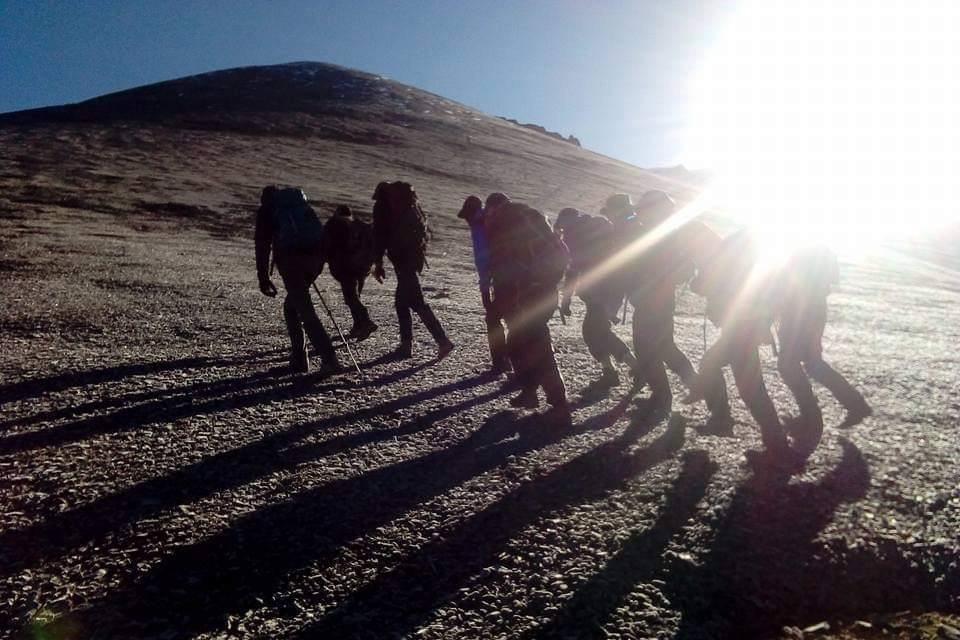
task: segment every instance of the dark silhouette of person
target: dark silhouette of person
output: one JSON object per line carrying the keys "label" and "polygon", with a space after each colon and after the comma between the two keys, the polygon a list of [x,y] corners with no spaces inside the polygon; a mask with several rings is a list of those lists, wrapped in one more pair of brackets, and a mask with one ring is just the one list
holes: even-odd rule
{"label": "dark silhouette of person", "polygon": [[486,224],[490,245],[490,264],[494,303],[507,322],[507,346],[520,391],[510,402],[511,406],[531,409],[539,406],[538,389],[542,387],[553,412],[569,419],[569,409],[564,382],[557,365],[548,324],[557,307],[559,283],[567,266],[568,254],[562,242],[553,232],[545,216],[540,212],[523,204],[511,202],[503,193],[492,193],[486,200]]}
{"label": "dark silhouette of person", "polygon": [[350,310],[353,322],[348,337],[363,341],[379,327],[371,320],[368,310],[361,300],[361,296],[365,281],[374,263],[374,249],[373,232],[371,224],[355,219],[349,206],[341,205],[336,208],[334,215],[324,223],[324,254],[332,276],[340,284],[344,300]]}
{"label": "dark silhouette of person", "polygon": [[490,248],[485,221],[485,210],[482,202],[477,196],[471,195],[465,199],[458,216],[468,223],[471,235],[475,267],[477,272],[491,359],[491,373],[498,375],[510,372],[512,368],[508,354],[502,316],[493,302],[491,292]]}
{"label": "dark silhouette of person", "polygon": [[[702,246],[712,232],[698,221],[676,221],[672,219],[677,210],[675,201],[663,191],[652,190],[645,193],[635,206],[626,194],[616,194],[610,197],[601,213],[612,220],[621,244],[617,260],[622,263],[621,278],[623,290],[633,309],[632,322],[633,347],[639,369],[637,384],[648,384],[651,392],[646,408],[651,414],[668,415],[672,409],[673,396],[666,370],[668,366],[688,386],[697,374],[691,362],[675,343],[674,320],[677,286],[692,277],[697,258],[706,250]],[[707,394],[713,423],[729,422],[729,407],[722,387],[712,387]]]}
{"label": "dark silhouette of person", "polygon": [[872,413],[872,409],[861,394],[843,376],[824,361],[822,340],[827,321],[827,301],[832,285],[839,283],[839,269],[836,256],[824,246],[810,246],[795,252],[782,267],[777,282],[778,312],[777,335],[779,344],[778,369],[782,378],[794,396],[799,409],[799,417],[786,421],[796,448],[806,454],[813,453],[822,437],[823,421],[821,410],[808,378],[814,379],[828,389],[847,411],[843,426],[851,426],[860,422]]}
{"label": "dark silhouette of person", "polygon": [[437,358],[443,358],[454,349],[454,344],[447,336],[440,322],[423,296],[419,277],[426,264],[426,250],[429,236],[426,217],[419,204],[416,192],[408,182],[380,182],[373,195],[374,205],[373,211],[375,248],[374,277],[382,283],[386,275],[383,265],[384,254],[388,257],[394,268],[397,280],[395,295],[395,307],[398,319],[400,341],[395,353],[398,358],[408,358],[412,356],[413,338],[412,311],[417,314],[437,344]]}
{"label": "dark silhouette of person", "polygon": [[624,295],[608,262],[616,247],[616,239],[613,224],[604,217],[592,216],[572,208],[565,208],[559,212],[554,225],[570,252],[570,264],[565,275],[560,312],[563,316],[569,316],[572,297],[576,295],[584,302],[585,310],[582,325],[582,336],[591,355],[601,366],[601,376],[590,385],[590,389],[605,389],[619,385],[620,379],[612,360],[627,364],[634,376],[639,373],[637,361],[630,349],[612,330],[612,323],[616,318]]}
{"label": "dark silhouette of person", "polygon": [[711,321],[721,329],[721,335],[707,350],[702,359],[699,374],[690,383],[690,392],[683,402],[690,403],[700,400],[718,387],[725,387],[721,370],[728,364],[731,368],[739,394],[759,427],[766,455],[770,461],[778,463],[796,463],[796,454],[790,447],[775,406],[765,386],[759,354],[760,345],[772,343],[771,327],[775,316],[770,280],[757,265],[757,243],[748,233],[740,231],[724,239],[711,258],[704,260],[690,288],[706,298],[706,312]]}
{"label": "dark silhouette of person", "polygon": [[310,296],[309,288],[321,272],[324,261],[322,249],[322,226],[302,190],[295,188],[279,189],[272,185],[264,188],[261,194],[261,204],[256,215],[255,238],[256,268],[260,291],[266,296],[275,297],[278,291],[271,280],[269,267],[271,254],[286,290],[283,312],[291,344],[290,371],[302,373],[309,371],[309,362],[304,336],[305,331],[321,360],[320,374],[338,373],[341,368],[329,336],[318,317]]}

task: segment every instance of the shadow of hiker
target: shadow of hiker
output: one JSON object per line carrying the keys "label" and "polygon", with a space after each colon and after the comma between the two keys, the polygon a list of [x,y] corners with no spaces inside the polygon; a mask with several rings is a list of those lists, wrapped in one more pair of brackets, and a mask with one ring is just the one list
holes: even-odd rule
{"label": "shadow of hiker", "polygon": [[161,361],[132,363],[97,369],[62,373],[56,375],[26,380],[0,386],[0,406],[6,403],[36,397],[42,394],[61,391],[74,387],[117,381],[132,376],[157,374],[162,372],[228,366],[279,353],[279,350],[268,350],[227,357],[198,357]]}
{"label": "shadow of hiker", "polygon": [[196,543],[180,547],[154,565],[147,573],[126,579],[116,590],[77,613],[92,627],[106,636],[139,636],[157,629],[188,637],[226,624],[226,616],[260,606],[264,599],[279,593],[292,572],[308,565],[332,560],[344,545],[482,473],[502,465],[510,456],[519,455],[561,440],[578,432],[574,429],[537,429],[531,423],[542,417],[534,415],[525,421],[524,436],[477,449],[476,442],[469,438],[456,445],[412,459],[380,467],[357,476],[336,480],[304,491],[291,498],[241,516],[226,529]]}
{"label": "shadow of hiker", "polygon": [[[132,431],[147,425],[165,423],[196,416],[256,406],[264,402],[290,400],[304,396],[359,386],[378,387],[390,384],[426,368],[429,364],[419,364],[402,370],[367,379],[357,384],[348,376],[343,376],[319,380],[311,375],[278,377],[273,371],[261,371],[245,376],[207,382],[195,383],[169,389],[132,393],[115,400],[100,400],[67,410],[54,410],[53,415],[82,413],[104,406],[121,406],[112,413],[91,416],[33,431],[13,434],[0,438],[0,455],[44,447],[62,445],[107,433],[118,433]],[[14,421],[28,424],[45,416]],[[140,402],[131,406],[123,406],[131,402]]]}
{"label": "shadow of hiker", "polygon": [[[635,477],[666,460],[683,446],[686,422],[677,414],[661,435],[645,447],[629,453],[639,434],[653,428],[660,420],[631,425],[624,435],[600,445],[574,458],[543,476],[522,484],[505,497],[467,518],[451,532],[422,546],[413,556],[401,562],[398,568],[381,575],[354,593],[343,603],[322,619],[302,630],[294,637],[304,639],[322,637],[354,637],[373,626],[386,636],[407,637],[437,607],[451,598],[473,576],[492,565],[518,532],[542,519],[556,516],[571,505],[597,501]],[[589,431],[609,422],[610,416],[602,414],[582,424],[577,431]],[[521,428],[519,432],[522,440],[526,430]]]}
{"label": "shadow of hiker", "polygon": [[665,497],[665,503],[656,522],[647,529],[633,533],[622,545],[621,549],[607,561],[603,568],[575,590],[574,596],[566,602],[561,611],[551,622],[524,634],[523,638],[578,638],[607,637],[607,633],[600,626],[618,609],[637,585],[652,579],[659,568],[662,554],[673,537],[694,513],[718,467],[704,450],[685,451],[681,472]]}
{"label": "shadow of hiker", "polygon": [[467,390],[485,383],[483,376],[474,376],[427,390],[417,392],[345,415],[340,414],[310,423],[295,425],[244,446],[211,456],[161,477],[150,479],[72,510],[54,515],[39,523],[22,529],[0,533],[0,574],[9,575],[42,561],[59,556],[79,546],[102,540],[128,523],[159,514],[168,509],[246,484],[268,474],[341,453],[352,448],[416,433],[437,422],[484,403],[501,394],[496,390],[456,403],[448,404],[414,417],[396,427],[384,429],[375,428],[361,432],[338,436],[316,443],[296,444],[310,436],[348,420],[362,420],[398,411],[446,394]]}
{"label": "shadow of hiker", "polygon": [[860,451],[850,442],[842,440],[843,454],[838,466],[818,482],[789,483],[789,476],[770,469],[752,476],[739,487],[719,526],[712,546],[702,565],[665,567],[662,578],[667,583],[664,589],[671,602],[681,607],[682,619],[676,638],[686,639],[727,637],[750,638],[772,637],[786,625],[800,621],[804,610],[816,610],[821,604],[816,594],[823,588],[821,566],[829,564],[829,559],[820,556],[820,547],[814,540],[832,518],[839,505],[863,499],[870,484],[869,469]]}

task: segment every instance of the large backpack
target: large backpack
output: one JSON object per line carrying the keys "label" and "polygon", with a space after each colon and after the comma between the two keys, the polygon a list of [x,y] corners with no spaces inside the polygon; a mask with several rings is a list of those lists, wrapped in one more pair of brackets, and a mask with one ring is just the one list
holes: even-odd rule
{"label": "large backpack", "polygon": [[273,232],[273,246],[275,251],[312,249],[319,245],[322,238],[322,225],[315,212],[309,204],[303,191],[298,188],[286,188],[277,191],[272,200],[271,217]]}
{"label": "large backpack", "polygon": [[521,203],[509,203],[497,209],[488,224],[490,232],[492,266],[495,273],[500,272],[502,282],[504,277],[514,280],[516,284],[543,288],[556,287],[565,274],[569,261],[569,253],[565,244],[553,231],[545,216],[539,211]]}
{"label": "large backpack", "polygon": [[372,224],[371,223],[355,219],[350,221],[349,244],[349,263],[352,272],[360,277],[365,277],[369,272],[375,261],[375,242]]}
{"label": "large backpack", "polygon": [[430,235],[427,217],[420,206],[416,193],[410,183],[399,181],[386,183],[383,189],[378,191],[380,197],[385,199],[389,212],[389,236],[387,244],[387,250],[392,259],[415,262],[421,268],[425,261],[426,250]]}

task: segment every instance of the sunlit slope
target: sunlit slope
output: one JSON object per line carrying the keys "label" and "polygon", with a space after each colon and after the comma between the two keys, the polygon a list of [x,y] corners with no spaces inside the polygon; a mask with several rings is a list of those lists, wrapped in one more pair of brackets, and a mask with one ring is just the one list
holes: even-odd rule
{"label": "sunlit slope", "polygon": [[466,194],[502,190],[549,210],[572,205],[596,210],[611,191],[637,192],[664,184],[664,179],[627,164],[523,128],[442,97],[382,77],[321,63],[297,63],[218,71],[109,94],[77,104],[0,115],[0,143],[7,152],[0,161],[0,203],[12,208],[25,203],[55,204],[130,213],[145,209],[167,215],[194,216],[229,227],[248,217],[248,208],[265,182],[300,184],[320,206],[344,202],[367,209],[374,184],[383,179],[405,178],[416,184],[428,210],[440,218],[452,216]]}

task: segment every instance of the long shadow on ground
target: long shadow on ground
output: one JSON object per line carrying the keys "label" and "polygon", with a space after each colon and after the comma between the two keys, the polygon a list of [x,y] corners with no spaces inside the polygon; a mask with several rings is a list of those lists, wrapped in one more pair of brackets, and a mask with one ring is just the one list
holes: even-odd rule
{"label": "long shadow on ground", "polygon": [[117,381],[131,376],[142,375],[150,375],[170,371],[206,368],[234,365],[252,358],[277,353],[273,351],[266,351],[231,357],[203,357],[185,358],[165,361],[134,363],[77,372],[69,372],[41,378],[37,378],[0,386],[0,406],[6,403],[36,397],[45,393],[57,392],[75,387]]}
{"label": "long shadow on ground", "polygon": [[[636,439],[655,426],[654,422],[634,422],[623,436],[603,444],[565,463],[545,476],[523,484],[504,498],[467,519],[452,532],[420,548],[414,556],[402,562],[399,568],[381,576],[352,595],[347,601],[321,620],[298,633],[297,638],[358,637],[375,628],[386,637],[406,637],[440,605],[454,596],[467,581],[486,567],[497,564],[499,556],[519,531],[572,505],[592,502],[623,486],[626,481],[665,461],[683,446],[685,421],[675,416],[662,435],[639,451],[626,452]],[[700,496],[714,470],[705,453],[699,450],[687,457],[678,491]],[[672,530],[687,518],[691,507],[670,500],[667,506],[672,512],[657,524],[657,537],[668,541]]]}
{"label": "long shadow on ground", "polygon": [[[682,608],[682,622],[676,638],[686,640],[726,637],[770,638],[787,625],[803,625],[831,616],[862,615],[915,607],[934,607],[943,605],[951,587],[947,583],[937,584],[938,572],[926,570],[904,556],[903,548],[894,541],[887,548],[851,551],[843,540],[827,545],[816,540],[841,504],[858,501],[865,496],[870,484],[870,472],[861,452],[850,441],[842,440],[843,455],[838,465],[818,482],[789,483],[786,475],[759,468],[737,491],[719,527],[712,547],[702,566],[668,572],[664,574],[671,600]],[[956,569],[952,570],[952,584],[955,589],[958,583]]]}
{"label": "long shadow on ground", "polygon": [[[270,401],[289,400],[352,386],[349,377],[339,377],[317,383],[314,377],[279,377],[271,371],[260,371],[250,375],[189,385],[127,398],[120,403],[121,408],[107,414],[92,416],[38,430],[10,435],[0,439],[0,455],[10,454],[37,448],[64,445],[107,433],[120,433],[132,431],[145,426],[254,406]],[[424,369],[430,363],[423,363],[364,380],[359,386],[374,387],[387,385]],[[128,402],[150,397],[148,401],[130,406]],[[70,411],[87,411],[90,407],[82,406]]]}
{"label": "long shadow on ground", "polygon": [[412,417],[397,427],[362,431],[297,446],[298,442],[344,422],[364,420],[402,410],[443,395],[476,387],[491,379],[483,376],[475,376],[411,394],[347,414],[334,415],[315,422],[298,424],[244,446],[214,455],[160,477],[145,481],[76,509],[52,516],[33,526],[0,534],[0,563],[4,574],[11,574],[42,561],[51,559],[87,543],[98,543],[127,524],[161,513],[168,509],[251,482],[270,473],[295,467],[360,446],[413,434],[460,412],[482,404],[499,395],[499,391],[489,392]]}
{"label": "long shadow on ground", "polygon": [[620,551],[608,560],[603,569],[577,588],[573,597],[565,603],[562,610],[552,621],[525,634],[523,638],[606,637],[607,633],[600,626],[620,607],[636,586],[655,578],[660,567],[662,555],[671,539],[694,514],[717,468],[703,450],[685,451],[682,470],[665,497],[665,503],[657,520],[647,529],[633,533],[623,544]]}
{"label": "long shadow on ground", "polygon": [[239,518],[225,530],[195,544],[178,549],[143,576],[118,588],[115,592],[92,604],[82,615],[87,627],[98,630],[101,637],[127,637],[145,635],[157,631],[170,631],[176,637],[188,637],[226,625],[228,615],[242,613],[281,593],[291,573],[306,566],[331,560],[344,545],[478,475],[500,466],[511,456],[524,454],[588,429],[547,423],[543,416],[535,416],[517,425],[520,437],[494,442],[469,438],[452,447],[367,472],[359,476],[333,481],[303,492],[293,498]]}

